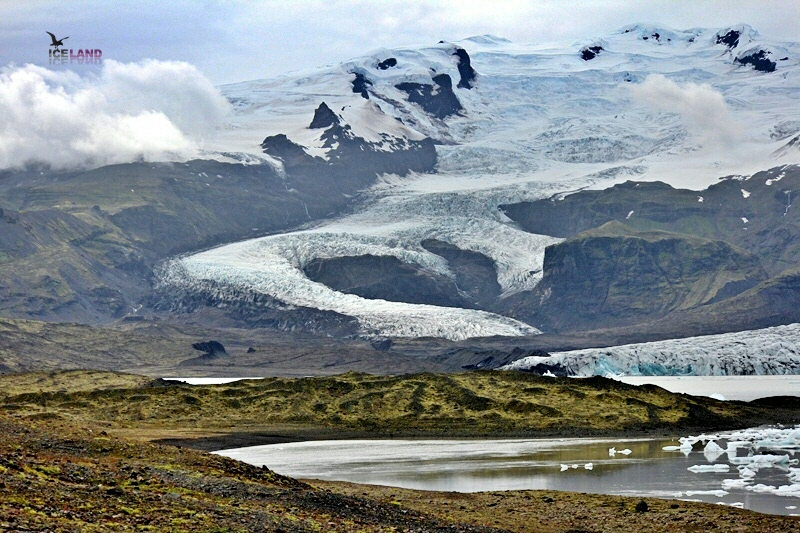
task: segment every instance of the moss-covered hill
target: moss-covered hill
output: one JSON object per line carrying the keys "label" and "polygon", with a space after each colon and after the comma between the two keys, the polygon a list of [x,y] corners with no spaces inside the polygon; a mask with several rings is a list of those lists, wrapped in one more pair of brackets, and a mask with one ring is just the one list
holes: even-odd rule
{"label": "moss-covered hill", "polygon": [[374,176],[333,177],[324,173],[310,177],[300,173],[282,174],[269,164],[249,165],[197,160],[184,163],[133,163],[106,166],[91,170],[65,171],[4,171],[0,173],[0,310],[1,316],[96,324],[108,323],[151,303],[153,268],[168,256],[294,227],[338,212],[350,205],[356,191],[374,182]]}
{"label": "moss-covered hill", "polygon": [[[0,376],[0,408],[19,417],[54,418],[80,423],[90,423],[164,436],[190,428],[210,433],[259,432],[272,428],[289,428],[338,434],[459,436],[480,435],[586,435],[649,431],[673,432],[690,428],[705,429],[761,424],[769,421],[790,423],[800,419],[800,408],[776,408],[673,394],[656,386],[635,387],[604,378],[577,379],[540,377],[522,373],[501,371],[457,374],[416,374],[401,376],[376,376],[352,373],[335,376],[297,379],[269,378],[212,386],[166,385],[161,381],[149,382],[139,377],[80,372],[38,374],[38,385],[32,377],[22,378],[30,383],[30,392],[21,392],[20,376]],[[107,383],[103,389],[88,390],[88,383]]]}

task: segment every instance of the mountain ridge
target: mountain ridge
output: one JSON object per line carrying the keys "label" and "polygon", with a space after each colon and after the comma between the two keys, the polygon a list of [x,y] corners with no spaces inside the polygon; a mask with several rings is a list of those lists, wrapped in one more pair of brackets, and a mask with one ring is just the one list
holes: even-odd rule
{"label": "mountain ridge", "polygon": [[[210,159],[168,164],[137,163],[70,172],[34,168],[0,174],[0,206],[9,231],[0,251],[5,270],[0,285],[8,316],[107,324],[127,315],[169,317],[182,321],[220,320],[239,326],[375,339],[434,338],[456,340],[517,336],[527,342],[548,323],[530,318],[539,305],[526,299],[552,274],[546,251],[578,233],[614,220],[633,228],[619,243],[653,230],[671,231],[688,247],[683,259],[701,255],[700,238],[715,241],[746,264],[755,255],[770,278],[764,279],[753,264],[728,277],[720,262],[704,266],[710,295],[633,325],[622,321],[574,325],[559,346],[590,331],[605,331],[603,339],[654,337],[701,329],[717,332],[767,325],[793,318],[793,267],[800,249],[791,196],[798,178],[800,119],[800,44],[772,42],[745,25],[719,29],[674,30],[660,25],[636,24],[601,37],[563,44],[532,45],[486,36],[419,47],[378,50],[345,63],[220,87],[234,109],[233,117],[203,148]],[[367,293],[345,294],[348,274],[374,274],[374,267],[383,269]],[[10,241],[24,225],[41,248],[33,255]],[[776,69],[765,72],[741,60],[757,49]],[[592,194],[607,195],[610,218],[585,198]],[[308,277],[314,268],[328,276],[325,280]],[[652,194],[634,199],[635,187]],[[768,299],[785,307],[770,309]]]}

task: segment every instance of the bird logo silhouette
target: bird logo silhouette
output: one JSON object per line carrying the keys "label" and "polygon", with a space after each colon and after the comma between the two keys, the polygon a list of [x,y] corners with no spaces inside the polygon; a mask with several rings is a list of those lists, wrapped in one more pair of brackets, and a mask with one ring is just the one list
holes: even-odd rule
{"label": "bird logo silhouette", "polygon": [[67,39],[70,37],[65,37],[61,39],[57,39],[55,35],[53,33],[45,31],[49,35],[50,35],[52,42],[50,46],[55,47],[55,50],[58,50],[59,47],[64,46],[63,40]]}

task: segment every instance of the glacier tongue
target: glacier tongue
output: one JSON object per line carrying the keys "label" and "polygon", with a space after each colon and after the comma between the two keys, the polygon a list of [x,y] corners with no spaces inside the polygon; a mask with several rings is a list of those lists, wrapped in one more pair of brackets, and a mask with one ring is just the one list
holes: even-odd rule
{"label": "glacier tongue", "polygon": [[800,323],[757,330],[618,346],[553,353],[550,357],[525,357],[501,368],[508,370],[527,370],[541,364],[561,368],[567,375],[583,377],[597,375],[609,376],[622,375],[668,376],[681,375],[717,376],[730,375],[783,375],[800,373]]}
{"label": "glacier tongue", "polygon": [[218,248],[166,264],[162,282],[176,288],[199,289],[204,280],[214,279],[221,288],[217,295],[218,303],[240,298],[242,293],[259,293],[271,296],[291,306],[298,306],[338,312],[358,319],[362,335],[369,336],[413,337],[437,337],[460,340],[472,337],[533,335],[539,333],[535,328],[509,318],[482,311],[365,299],[355,295],[339,293],[322,284],[311,281],[284,255],[270,247],[269,239],[227,245],[221,255]]}

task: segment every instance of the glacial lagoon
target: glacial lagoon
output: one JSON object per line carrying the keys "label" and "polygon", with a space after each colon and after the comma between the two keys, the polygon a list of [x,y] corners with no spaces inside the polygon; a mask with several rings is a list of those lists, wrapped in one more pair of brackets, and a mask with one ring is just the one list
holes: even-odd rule
{"label": "glacial lagoon", "polygon": [[794,428],[758,429],[671,439],[512,439],[432,440],[418,439],[316,441],[269,445],[226,450],[216,453],[259,466],[264,465],[278,473],[298,478],[334,480],[426,490],[465,492],[540,489],[693,500],[741,507],[765,513],[791,515],[800,513],[800,470],[797,458],[800,454],[800,429]]}

